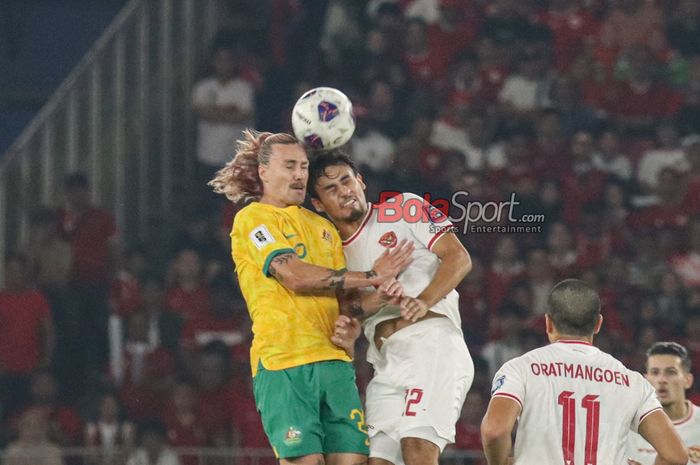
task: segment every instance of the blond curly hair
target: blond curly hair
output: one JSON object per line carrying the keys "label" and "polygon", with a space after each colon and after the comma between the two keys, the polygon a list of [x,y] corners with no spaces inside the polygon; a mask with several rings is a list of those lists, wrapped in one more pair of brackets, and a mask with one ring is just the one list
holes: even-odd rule
{"label": "blond curly hair", "polygon": [[246,129],[243,133],[244,139],[237,141],[237,150],[233,159],[217,172],[215,177],[207,184],[213,187],[214,192],[224,195],[233,202],[246,202],[252,200],[259,200],[263,193],[263,185],[258,173],[259,165],[268,166],[273,145],[278,144],[286,145],[300,143],[294,136],[284,133],[259,132],[251,129]]}

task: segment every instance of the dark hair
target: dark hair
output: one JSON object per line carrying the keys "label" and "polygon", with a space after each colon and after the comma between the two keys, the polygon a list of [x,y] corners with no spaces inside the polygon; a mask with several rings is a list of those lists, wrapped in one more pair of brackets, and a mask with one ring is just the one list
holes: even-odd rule
{"label": "dark hair", "polygon": [[684,371],[690,372],[691,366],[691,361],[687,349],[681,344],[674,342],[656,342],[646,352],[647,362],[649,357],[656,355],[670,355],[678,357],[681,361],[681,365]]}
{"label": "dark hair", "polygon": [[548,299],[548,314],[552,320],[557,331],[565,335],[580,336],[591,336],[600,317],[600,299],[596,291],[589,285],[583,281],[576,279],[567,279],[557,284],[552,290]]}
{"label": "dark hair", "polygon": [[316,184],[320,177],[324,176],[326,168],[333,166],[340,166],[344,165],[350,167],[355,175],[359,173],[355,164],[343,150],[339,149],[335,149],[330,151],[320,152],[311,158],[309,166],[309,170],[308,191],[310,196],[315,199],[319,198],[316,188]]}
{"label": "dark hair", "polygon": [[81,172],[76,172],[67,175],[64,179],[64,186],[67,188],[87,188],[89,183],[88,180],[87,175]]}

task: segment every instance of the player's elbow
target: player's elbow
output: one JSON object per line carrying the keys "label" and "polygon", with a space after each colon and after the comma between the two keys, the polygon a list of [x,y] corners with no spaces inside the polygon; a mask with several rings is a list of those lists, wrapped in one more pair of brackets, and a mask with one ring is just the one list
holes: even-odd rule
{"label": "player's elbow", "polygon": [[450,255],[453,265],[454,275],[459,277],[460,280],[465,278],[472,270],[472,262],[471,258],[469,254],[465,249],[460,247],[460,248],[455,250],[453,254]]}
{"label": "player's elbow", "polygon": [[481,425],[481,436],[484,447],[494,446],[505,438],[509,438],[511,432],[503,422],[489,421],[486,417]]}

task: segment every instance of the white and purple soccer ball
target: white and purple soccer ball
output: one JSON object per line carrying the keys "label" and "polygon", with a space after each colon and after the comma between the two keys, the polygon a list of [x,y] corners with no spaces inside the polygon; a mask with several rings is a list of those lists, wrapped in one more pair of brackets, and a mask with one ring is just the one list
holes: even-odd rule
{"label": "white and purple soccer ball", "polygon": [[296,103],[292,112],[292,125],[295,136],[307,146],[315,150],[328,150],[342,146],[349,141],[355,131],[355,122],[350,99],[343,93],[335,88],[325,87],[319,87],[310,90],[303,94]]}

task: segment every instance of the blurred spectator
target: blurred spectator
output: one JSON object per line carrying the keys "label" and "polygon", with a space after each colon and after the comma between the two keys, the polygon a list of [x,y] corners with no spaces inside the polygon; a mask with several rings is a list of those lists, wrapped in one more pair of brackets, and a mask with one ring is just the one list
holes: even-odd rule
{"label": "blurred spectator", "polygon": [[[74,446],[79,444],[82,439],[82,421],[76,409],[71,405],[61,402],[59,395],[59,387],[53,374],[47,371],[36,371],[32,377],[30,390],[31,398],[27,411],[40,411],[48,423],[48,436],[50,440],[62,446]],[[17,426],[16,422],[11,422],[13,427]]]}
{"label": "blurred spectator", "polygon": [[125,342],[122,352],[113,358],[110,369],[110,378],[118,389],[119,397],[130,419],[138,421],[158,418],[165,402],[167,394],[174,381],[175,369],[173,356],[161,346],[152,344],[149,339],[149,319],[144,313],[137,313],[130,316],[128,320]]}
{"label": "blurred spectator", "polygon": [[516,118],[530,118],[535,110],[551,107],[551,93],[552,77],[550,73],[548,60],[544,52],[533,47],[528,47],[518,58],[516,72],[507,77],[499,94],[499,101],[501,105],[503,114],[507,117]]}
{"label": "blurred spectator", "polygon": [[652,2],[641,0],[620,0],[608,14],[602,26],[600,39],[603,46],[610,48],[614,51],[623,51],[633,45],[643,44],[657,51],[661,50],[665,45],[663,12]]}
{"label": "blurred spectator", "polygon": [[491,331],[494,336],[490,342],[486,343],[481,351],[481,357],[487,361],[490,375],[493,377],[502,364],[523,354],[524,351],[520,341],[519,335],[523,321],[521,314],[522,310],[518,306],[506,303],[499,310],[497,319],[492,320],[493,323]]}
{"label": "blurred spectator", "polygon": [[165,301],[163,283],[161,278],[155,275],[148,275],[144,277],[142,289],[143,309],[149,321],[149,343],[153,345],[160,345],[166,350],[173,354],[178,353],[183,321],[182,317],[178,314],[165,310]]}
{"label": "blurred spectator", "polygon": [[562,133],[567,138],[573,136],[576,132],[583,131],[593,132],[599,124],[599,120],[594,109],[590,107],[583,101],[579,84],[569,76],[558,76],[553,82],[551,92],[552,107],[557,110],[561,117]]}
{"label": "blurred spectator", "polygon": [[201,178],[207,178],[217,168],[222,166],[231,159],[235,141],[241,137],[242,130],[253,125],[255,109],[254,102],[255,91],[253,85],[241,76],[241,52],[224,43],[218,43],[212,51],[211,61],[212,75],[197,82],[194,87],[192,97],[192,104],[199,120],[197,158],[201,165]]}
{"label": "blurred spectator", "polygon": [[60,448],[48,440],[48,423],[43,413],[36,410],[31,410],[24,413],[19,423],[19,438],[15,441],[9,444],[6,450],[4,465],[63,465],[64,463]]}
{"label": "blurred spectator", "polygon": [[394,164],[396,153],[396,148],[393,141],[374,126],[372,122],[363,117],[358,117],[356,131],[352,141],[351,155],[354,160],[363,172],[368,172],[376,174],[385,174],[390,171]]}
{"label": "blurred spectator", "polygon": [[107,357],[107,321],[108,317],[107,296],[110,275],[118,244],[116,226],[112,215],[105,210],[91,205],[88,178],[83,173],[75,173],[67,176],[64,181],[65,206],[59,211],[60,231],[71,244],[72,252],[72,270],[67,320],[71,323],[68,336],[68,356],[72,362],[64,367],[66,380],[72,383],[68,387],[71,392],[80,393],[85,389],[86,385],[83,381],[86,375],[91,382],[98,378],[98,373]]}
{"label": "blurred spectator", "polygon": [[700,29],[700,3],[694,0],[679,0],[677,7],[672,9],[670,18],[666,25],[665,31],[670,46],[685,56],[688,57],[695,55],[700,55],[700,35],[697,34]]}
{"label": "blurred spectator", "polygon": [[536,21],[546,26],[552,31],[553,39],[554,65],[557,70],[561,72],[566,71],[575,59],[594,43],[600,26],[595,17],[575,0],[552,0],[548,9],[541,11],[536,17]]}
{"label": "blurred spectator", "polygon": [[116,274],[109,289],[108,302],[110,313],[108,330],[110,349],[110,354],[120,353],[122,349],[123,327],[123,319],[128,317],[141,310],[143,304],[141,295],[140,280],[146,268],[146,258],[145,251],[137,246],[126,251],[122,267]]}
{"label": "blurred spectator", "polygon": [[660,125],[656,128],[656,132],[657,148],[648,151],[644,153],[640,161],[637,176],[638,182],[648,191],[653,191],[656,187],[659,180],[659,174],[666,168],[672,168],[679,172],[683,172],[687,170],[688,166],[685,152],[683,150],[677,130],[673,124],[668,122]]}
{"label": "blurred spectator", "polygon": [[231,407],[235,404],[238,393],[235,388],[229,381],[230,369],[230,360],[228,356],[228,350],[224,344],[219,341],[215,341],[208,344],[200,350],[195,368],[197,408],[201,415],[202,425],[207,435],[207,445],[220,447],[226,445],[230,434],[231,420],[230,415]]}
{"label": "blurred spectator", "polygon": [[627,50],[623,58],[628,70],[628,77],[622,82],[617,85],[614,99],[611,103],[611,112],[618,123],[636,135],[644,135],[653,130],[654,123],[663,118],[670,118],[678,111],[682,104],[682,96],[668,86],[661,76],[661,67],[649,48],[642,45],[636,45]]}
{"label": "blurred spectator", "polygon": [[693,288],[700,289],[700,219],[696,218],[690,224],[688,229],[689,245],[689,249],[673,257],[670,261],[670,265],[673,270],[687,288]]}
{"label": "blurred spectator", "polygon": [[619,134],[613,129],[605,129],[598,135],[596,149],[592,157],[592,161],[594,168],[601,172],[625,182],[630,180],[632,176],[632,166],[628,157],[620,151]]}
{"label": "blurred spectator", "polygon": [[[202,425],[200,416],[196,410],[196,401],[193,387],[189,384],[185,382],[179,382],[174,387],[169,401],[163,415],[163,421],[167,430],[167,438],[169,445],[178,448],[192,448],[201,447],[205,445],[206,436]],[[196,457],[181,456],[182,465],[194,465],[198,463]]]}
{"label": "blurred spectator", "polygon": [[641,290],[652,290],[667,270],[667,266],[660,254],[653,235],[649,230],[641,230],[636,234],[632,243],[634,248],[632,257],[628,264],[629,272],[629,284]]}
{"label": "blurred spectator", "polygon": [[565,279],[569,276],[573,276],[574,271],[577,260],[577,254],[574,245],[573,238],[569,229],[565,223],[558,222],[551,225],[547,236],[547,246],[549,257],[549,261],[557,276],[557,279]]}
{"label": "blurred spectator", "polygon": [[532,304],[529,308],[533,316],[541,316],[547,312],[547,300],[550,292],[554,285],[554,273],[548,259],[546,251],[541,249],[537,249],[530,252],[528,256],[526,277],[525,281],[531,292],[532,298]]}
{"label": "blurred spectator", "polygon": [[684,101],[674,118],[682,134],[700,134],[700,54],[689,58],[689,74],[688,81],[682,89]]}
{"label": "blurred spectator", "polygon": [[630,218],[630,223],[633,228],[648,228],[656,231],[663,229],[681,230],[688,225],[690,214],[686,211],[684,202],[687,192],[687,187],[682,181],[682,175],[672,168],[663,168],[659,173],[654,196],[651,200],[651,204],[638,212]]}
{"label": "blurred spectator", "polygon": [[180,465],[180,461],[177,455],[166,443],[166,428],[161,422],[151,421],[141,425],[139,429],[140,445],[127,461],[126,465]]}
{"label": "blurred spectator", "polygon": [[602,200],[604,186],[607,179],[605,174],[595,168],[593,160],[594,148],[593,139],[590,133],[581,131],[575,134],[571,141],[570,152],[572,156],[571,169],[566,171],[561,180],[564,203],[564,217],[571,225],[577,225],[581,220],[581,212],[588,205]]}
{"label": "blurred spectator", "polygon": [[116,274],[111,284],[108,295],[108,303],[110,310],[108,329],[110,356],[121,353],[123,340],[124,328],[123,320],[141,310],[142,305],[141,288],[140,280],[146,268],[146,258],[145,251],[137,246],[126,251],[121,268]]}
{"label": "blurred spectator", "polygon": [[509,236],[504,236],[498,242],[495,248],[490,267],[487,273],[486,282],[486,290],[488,298],[489,307],[494,310],[499,309],[505,300],[511,285],[524,276],[526,270],[524,264],[518,255],[518,249],[517,244],[514,238]]}
{"label": "blurred spectator", "polygon": [[199,349],[214,341],[222,341],[233,353],[235,348],[246,340],[242,330],[247,330],[242,320],[247,320],[247,313],[244,300],[235,281],[235,288],[228,282],[219,283],[211,289],[212,312],[185,322],[179,346],[191,364]]}
{"label": "blurred spectator", "polygon": [[494,130],[493,123],[481,114],[473,113],[468,116],[466,123],[467,144],[464,153],[467,168],[471,170],[495,170],[502,169],[506,163],[506,156],[503,144],[497,143],[493,141]]}
{"label": "blurred spectator", "polygon": [[208,315],[211,310],[211,302],[208,288],[204,280],[204,273],[202,259],[198,252],[192,249],[182,249],[171,262],[168,279],[168,288],[165,296],[166,310],[177,314],[185,321]]}
{"label": "blurred spectator", "polygon": [[39,208],[30,214],[30,224],[29,241],[25,248],[32,275],[40,289],[46,294],[48,299],[53,303],[54,299],[62,302],[70,277],[70,273],[72,265],[71,246],[67,241],[60,236],[57,226],[58,222],[57,212],[48,208]]}
{"label": "blurred spectator", "polygon": [[414,18],[409,20],[405,31],[403,61],[408,70],[412,83],[418,87],[428,89],[439,85],[440,81],[445,77],[449,63],[445,61],[445,57],[439,54],[433,49],[430,48],[427,35],[427,26],[425,22],[419,19]]}
{"label": "blurred spectator", "polygon": [[95,419],[86,423],[84,434],[84,445],[92,450],[90,463],[102,465],[119,465],[123,463],[131,452],[134,446],[135,436],[134,426],[131,422],[124,420],[118,398],[114,393],[105,393],[100,396],[98,403],[97,415]]}
{"label": "blurred spectator", "polygon": [[684,139],[683,144],[688,165],[687,182],[687,193],[684,202],[687,213],[695,214],[700,213],[700,136],[692,135]]}
{"label": "blurred spectator", "polygon": [[9,414],[23,407],[29,399],[31,374],[38,368],[46,368],[50,366],[55,344],[53,326],[48,303],[42,294],[34,288],[29,280],[27,258],[15,253],[9,257],[6,263],[6,279],[3,288],[0,292],[0,406],[5,417]]}
{"label": "blurred spectator", "polygon": [[[456,434],[455,443],[453,447],[457,449],[472,451],[481,451],[482,447],[480,430],[480,426],[486,407],[485,396],[481,391],[475,390],[470,390],[463,405],[460,417],[456,425]],[[466,464],[481,465],[486,462],[482,459],[468,460]]]}

